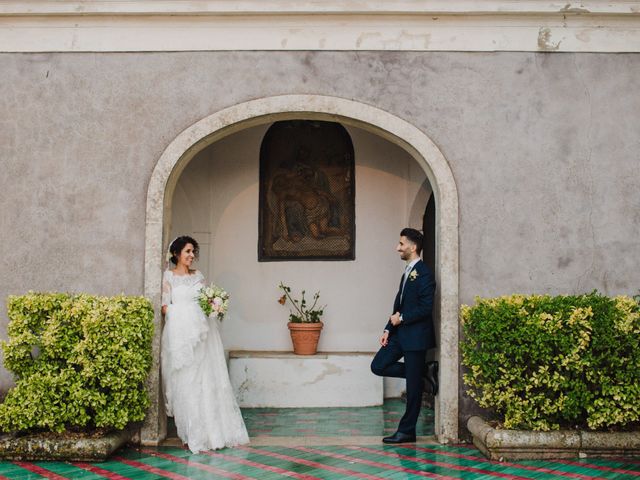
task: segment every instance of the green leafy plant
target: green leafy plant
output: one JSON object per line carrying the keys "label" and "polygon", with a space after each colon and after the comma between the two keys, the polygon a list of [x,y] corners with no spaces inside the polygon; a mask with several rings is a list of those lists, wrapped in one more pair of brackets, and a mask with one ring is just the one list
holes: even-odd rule
{"label": "green leafy plant", "polygon": [[104,297],[55,293],[30,293],[20,296],[10,296],[7,303],[10,321],[8,326],[9,342],[2,342],[5,367],[15,375],[16,383],[0,406],[0,430],[5,431],[47,430],[61,432],[66,429],[123,428],[131,422],[143,420],[149,403],[145,382],[152,362],[151,343],[153,335],[153,310],[149,301],[142,297]]}
{"label": "green leafy plant", "polygon": [[476,298],[475,305],[461,307],[464,338],[461,344],[463,363],[469,371],[463,376],[470,396],[482,407],[491,409],[502,417],[504,427],[540,430],[553,430],[562,427],[579,427],[593,429],[621,428],[640,421],[640,383],[637,378],[640,367],[640,304],[628,296],[609,297],[594,293],[574,296],[516,295],[486,299]]}
{"label": "green leafy plant", "polygon": [[313,297],[313,304],[308,307],[305,295],[305,290],[302,290],[300,300],[294,299],[291,295],[291,288],[280,282],[279,289],[283,291],[283,295],[278,300],[279,303],[284,306],[288,301],[293,308],[292,310],[290,307],[289,322],[296,323],[318,323],[323,315],[326,305],[322,307],[316,307],[319,299],[319,292],[316,292]]}

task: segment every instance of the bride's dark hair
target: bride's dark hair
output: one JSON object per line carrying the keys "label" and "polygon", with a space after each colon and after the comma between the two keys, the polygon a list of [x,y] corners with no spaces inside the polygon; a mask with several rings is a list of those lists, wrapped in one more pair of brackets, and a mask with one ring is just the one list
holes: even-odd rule
{"label": "bride's dark hair", "polygon": [[170,244],[169,249],[171,256],[170,260],[173,264],[177,265],[178,257],[182,251],[185,246],[189,243],[193,245],[193,250],[195,258],[197,259],[199,255],[199,246],[196,240],[189,236],[179,236]]}

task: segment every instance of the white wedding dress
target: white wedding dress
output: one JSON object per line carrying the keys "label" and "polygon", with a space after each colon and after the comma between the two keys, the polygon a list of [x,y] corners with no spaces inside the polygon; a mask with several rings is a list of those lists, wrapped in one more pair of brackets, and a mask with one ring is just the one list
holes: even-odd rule
{"label": "white wedding dress", "polygon": [[222,344],[216,318],[208,318],[203,312],[197,301],[200,288],[204,286],[204,276],[198,271],[190,275],[176,275],[170,270],[165,270],[163,277],[162,304],[167,305],[166,320],[162,336],[161,366],[167,414],[174,417],[178,435],[193,453],[249,443],[248,435],[230,383]]}

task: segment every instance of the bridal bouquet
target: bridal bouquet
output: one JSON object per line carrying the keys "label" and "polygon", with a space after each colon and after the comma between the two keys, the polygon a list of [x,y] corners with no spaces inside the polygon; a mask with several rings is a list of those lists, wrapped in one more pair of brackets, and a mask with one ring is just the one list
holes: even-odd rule
{"label": "bridal bouquet", "polygon": [[228,308],[229,294],[223,289],[213,284],[209,285],[211,286],[202,287],[199,294],[198,301],[204,313],[208,316],[215,314],[219,320],[223,320]]}

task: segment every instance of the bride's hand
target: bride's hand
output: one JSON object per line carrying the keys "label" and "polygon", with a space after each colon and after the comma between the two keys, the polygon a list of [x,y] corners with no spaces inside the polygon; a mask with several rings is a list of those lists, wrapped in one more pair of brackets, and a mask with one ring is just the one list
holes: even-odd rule
{"label": "bride's hand", "polygon": [[167,305],[162,305],[161,310],[162,315],[166,315],[167,307]]}

